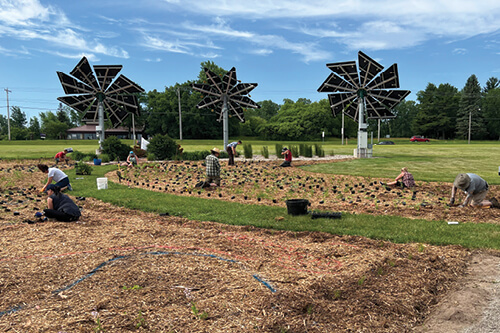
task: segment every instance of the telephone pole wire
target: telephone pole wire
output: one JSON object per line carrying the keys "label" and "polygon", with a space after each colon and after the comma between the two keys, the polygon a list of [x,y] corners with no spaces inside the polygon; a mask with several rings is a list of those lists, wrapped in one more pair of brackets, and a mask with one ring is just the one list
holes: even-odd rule
{"label": "telephone pole wire", "polygon": [[9,92],[13,92],[7,88],[3,89],[6,91],[7,99],[6,98],[7,104],[7,109],[8,131],[8,140],[11,141],[10,121],[10,117],[9,100]]}

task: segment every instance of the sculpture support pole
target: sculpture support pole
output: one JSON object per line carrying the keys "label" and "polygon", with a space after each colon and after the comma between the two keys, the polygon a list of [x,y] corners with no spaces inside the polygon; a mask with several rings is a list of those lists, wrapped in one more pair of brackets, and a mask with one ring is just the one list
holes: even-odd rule
{"label": "sculpture support pole", "polygon": [[224,145],[223,150],[225,151],[227,147],[228,143],[228,135],[229,129],[228,131],[229,126],[228,121],[228,112],[227,99],[227,95],[224,95],[223,98],[223,106],[222,110],[223,116],[223,135]]}
{"label": "sculpture support pole", "polygon": [[101,92],[101,94],[98,94],[98,118],[99,123],[98,128],[96,131],[99,139],[99,150],[102,151],[104,138],[105,134],[104,125],[104,113],[103,102],[104,96]]}

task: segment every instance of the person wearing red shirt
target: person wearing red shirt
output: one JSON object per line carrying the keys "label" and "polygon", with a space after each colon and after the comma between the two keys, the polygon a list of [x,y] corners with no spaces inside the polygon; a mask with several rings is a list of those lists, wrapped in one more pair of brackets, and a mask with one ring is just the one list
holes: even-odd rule
{"label": "person wearing red shirt", "polygon": [[284,167],[289,167],[291,166],[292,158],[292,154],[290,150],[288,148],[284,147],[282,150],[281,155],[284,155],[285,161],[279,166]]}
{"label": "person wearing red shirt", "polygon": [[65,150],[57,153],[54,158],[56,163],[56,166],[60,161],[64,160],[68,165],[69,157],[66,156],[68,152],[68,151],[66,148]]}

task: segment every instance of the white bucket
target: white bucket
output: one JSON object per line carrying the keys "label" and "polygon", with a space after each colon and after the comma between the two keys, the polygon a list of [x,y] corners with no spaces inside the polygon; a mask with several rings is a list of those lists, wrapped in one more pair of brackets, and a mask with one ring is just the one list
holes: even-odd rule
{"label": "white bucket", "polygon": [[99,190],[104,189],[108,189],[108,179],[106,178],[97,178],[97,189]]}

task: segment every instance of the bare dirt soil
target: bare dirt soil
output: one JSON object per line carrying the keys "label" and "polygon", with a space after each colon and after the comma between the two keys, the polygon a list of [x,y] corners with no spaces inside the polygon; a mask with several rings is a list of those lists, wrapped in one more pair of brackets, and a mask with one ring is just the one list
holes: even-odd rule
{"label": "bare dirt soil", "polygon": [[[457,246],[438,247],[421,244],[396,244],[359,237],[303,232],[281,232],[245,227],[238,227],[129,210],[88,198],[76,201],[82,208],[82,219],[76,223],[49,222],[29,224],[36,210],[45,208],[45,196],[38,193],[44,176],[28,162],[5,162],[0,165],[0,183],[2,207],[0,220],[0,332],[124,332],[143,331],[166,332],[410,332],[420,328],[429,333],[441,323],[464,322],[460,313],[447,319],[432,319],[432,314],[459,289],[465,297],[456,301],[474,306],[477,316],[464,320],[471,325],[487,307],[490,283],[467,286],[476,281],[492,281],[491,273],[498,261],[494,253],[467,250]],[[183,176],[173,183],[174,173],[166,179],[154,179],[148,168],[141,170],[141,174],[149,175],[149,188],[169,185],[167,191],[190,195],[188,190],[182,192]],[[311,200],[315,198],[308,186],[333,176],[305,175],[289,167],[287,177],[304,181]],[[238,198],[243,202],[273,204],[273,198],[282,204],[287,195],[279,196],[280,190],[271,190],[268,198],[251,195],[253,199]],[[287,180],[274,167],[245,169],[241,166],[233,169],[247,173],[268,172],[266,179],[276,174],[285,188]],[[247,184],[246,174],[237,173],[231,186],[248,186],[241,193],[252,193],[253,184]],[[227,185],[214,191],[202,191],[203,197],[210,193],[220,199],[241,195],[217,191],[231,188]],[[333,201],[326,209],[342,207],[356,209],[364,204],[366,192],[362,192],[362,203],[334,207]],[[359,193],[356,185],[365,181],[341,180]],[[128,178],[132,186],[147,186],[136,179]],[[483,269],[489,268],[487,275],[473,269],[477,263]],[[198,177],[191,171],[190,185]],[[381,201],[381,192],[370,191]],[[165,165],[164,174],[173,163]],[[325,207],[330,199],[324,198]],[[191,195],[199,195],[191,189]]]}

